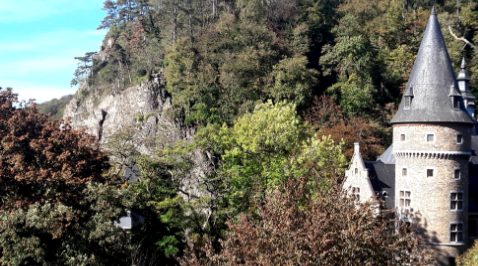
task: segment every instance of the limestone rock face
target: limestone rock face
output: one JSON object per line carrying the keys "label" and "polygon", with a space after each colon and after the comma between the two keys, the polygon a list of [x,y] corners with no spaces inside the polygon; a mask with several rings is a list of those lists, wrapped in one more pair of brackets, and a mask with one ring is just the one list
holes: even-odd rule
{"label": "limestone rock face", "polygon": [[[190,142],[195,132],[194,128],[185,127],[171,115],[172,108],[171,97],[165,89],[162,75],[158,74],[153,79],[119,92],[113,93],[98,92],[93,88],[86,88],[85,84],[81,85],[76,95],[66,107],[63,118],[71,117],[70,125],[75,129],[87,128],[87,132],[99,138],[100,145],[104,147],[114,133],[127,129],[133,129],[136,149],[143,155],[154,155],[156,148],[166,144],[172,145],[178,141]],[[210,168],[207,158],[198,150],[194,150],[192,158],[196,165],[189,177],[182,181],[182,189],[190,195],[183,197],[188,201],[192,195],[200,196],[205,193],[199,188],[203,178]]]}
{"label": "limestone rock face", "polygon": [[162,80],[162,75],[158,75],[151,80],[115,93],[101,93],[92,88],[86,88],[84,83],[79,89],[76,95],[66,107],[63,118],[71,117],[71,126],[75,129],[87,128],[87,132],[95,136],[99,139],[101,145],[104,145],[113,134],[128,127],[133,127],[135,130],[135,138],[145,140],[150,138],[153,142],[145,142],[140,145],[139,150],[142,154],[152,154],[154,151],[154,141],[160,139],[171,144],[179,140],[191,140],[194,131],[185,128],[170,115],[167,113],[171,111],[171,98],[165,89]]}

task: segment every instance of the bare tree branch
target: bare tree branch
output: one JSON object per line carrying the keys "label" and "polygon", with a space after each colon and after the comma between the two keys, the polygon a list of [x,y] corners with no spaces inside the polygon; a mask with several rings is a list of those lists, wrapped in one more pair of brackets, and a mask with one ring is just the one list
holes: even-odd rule
{"label": "bare tree branch", "polygon": [[464,42],[465,42],[465,46],[461,49],[463,49],[468,45],[474,49],[477,49],[475,45],[474,45],[469,41],[463,37],[459,37],[454,34],[450,25],[448,25],[448,28],[450,33],[456,40],[460,40]]}

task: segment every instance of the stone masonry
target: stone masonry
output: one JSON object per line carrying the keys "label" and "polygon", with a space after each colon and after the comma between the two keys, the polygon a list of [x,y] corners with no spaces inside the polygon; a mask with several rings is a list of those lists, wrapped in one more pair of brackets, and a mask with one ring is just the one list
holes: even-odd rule
{"label": "stone masonry", "polygon": [[[424,233],[425,239],[430,245],[436,245],[443,257],[455,257],[466,243],[468,216],[466,203],[468,202],[468,161],[471,154],[471,125],[461,124],[445,123],[441,124],[394,124],[393,129],[393,140],[395,159],[395,206],[397,206],[397,214],[399,219],[408,221],[408,210],[421,213],[421,224],[427,229]],[[463,241],[451,240],[451,223],[462,223],[462,229]],[[452,193],[459,193],[464,197],[460,199],[462,206],[453,209],[451,205]],[[409,207],[404,201],[409,200]]]}

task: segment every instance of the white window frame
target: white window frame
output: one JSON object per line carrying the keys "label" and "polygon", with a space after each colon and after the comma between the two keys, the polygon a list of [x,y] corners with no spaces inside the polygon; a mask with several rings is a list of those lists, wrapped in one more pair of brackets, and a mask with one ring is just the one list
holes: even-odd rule
{"label": "white window frame", "polygon": [[[455,141],[456,139],[456,144],[460,144],[459,145],[463,144],[464,137],[463,139],[463,134],[456,134],[456,138]],[[461,136],[461,142],[458,142],[458,136]]]}
{"label": "white window frame", "polygon": [[[412,191],[409,189],[399,189],[398,198],[398,205],[400,208],[407,209],[412,208],[412,204],[411,204],[413,197]],[[406,200],[409,200],[409,206],[406,206]],[[410,194],[410,196],[408,197],[406,197],[406,193],[409,192]],[[405,193],[404,194],[403,197],[401,196],[401,192]],[[403,207],[401,203],[401,202],[403,199]]]}
{"label": "white window frame", "polygon": [[[455,180],[460,180],[462,176],[462,172],[460,167],[456,167],[453,171],[452,175],[452,179]],[[461,172],[459,172],[459,177],[457,178],[455,177],[455,173],[457,170]]]}
{"label": "white window frame", "polygon": [[[433,132],[427,132],[425,135],[425,143],[432,144],[436,143],[436,138],[437,140],[436,134]],[[428,141],[428,135],[433,135],[433,141]]]}
{"label": "white window frame", "polygon": [[[425,177],[427,178],[435,178],[437,175],[435,167],[428,167],[427,165],[425,172]],[[432,170],[433,171],[433,175],[430,177],[428,175],[428,170]]]}
{"label": "white window frame", "polygon": [[[457,221],[459,222],[451,222],[449,225],[449,242],[452,243],[465,243],[464,226],[462,221]],[[461,233],[461,237],[462,239],[460,242],[458,239],[458,234],[455,241],[452,241],[452,233]],[[452,225],[457,225],[457,226],[456,230],[452,231]],[[461,225],[461,230],[458,230],[458,225]]]}
{"label": "white window frame", "polygon": [[[450,210],[456,212],[462,212],[465,208],[465,202],[464,198],[465,196],[463,191],[451,191],[450,194]],[[457,207],[459,202],[461,201],[462,204],[461,205],[462,208],[460,209],[458,209],[458,207],[454,209],[453,210],[451,206],[452,202],[457,202]],[[462,200],[458,200],[458,195],[457,195],[457,199],[453,199],[451,194],[461,194],[461,199]]]}

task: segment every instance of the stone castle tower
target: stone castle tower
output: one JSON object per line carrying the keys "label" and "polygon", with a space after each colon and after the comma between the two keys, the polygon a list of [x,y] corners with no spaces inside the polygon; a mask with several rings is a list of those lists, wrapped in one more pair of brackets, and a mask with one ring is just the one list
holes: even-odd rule
{"label": "stone castle tower", "polygon": [[395,205],[398,217],[402,221],[408,222],[410,211],[421,213],[421,222],[426,229],[426,241],[439,250],[438,259],[444,265],[448,264],[447,259],[453,258],[467,247],[468,213],[468,162],[471,155],[471,134],[476,121],[472,118],[474,111],[474,99],[468,88],[469,77],[464,62],[456,79],[437,18],[433,9],[399,108],[391,122],[393,129],[393,154],[395,158]]}

